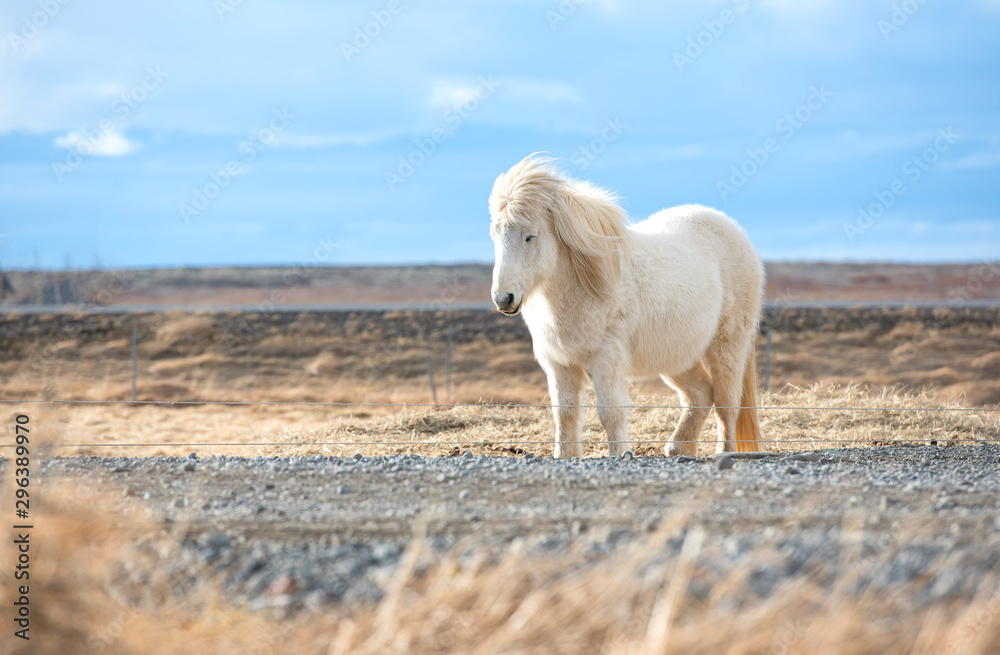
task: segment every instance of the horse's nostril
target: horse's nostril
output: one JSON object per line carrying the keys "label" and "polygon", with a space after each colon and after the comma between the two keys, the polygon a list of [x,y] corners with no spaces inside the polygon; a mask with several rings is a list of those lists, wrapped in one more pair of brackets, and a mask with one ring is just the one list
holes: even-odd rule
{"label": "horse's nostril", "polygon": [[514,300],[514,295],[510,292],[505,298],[505,307],[508,307],[512,305]]}

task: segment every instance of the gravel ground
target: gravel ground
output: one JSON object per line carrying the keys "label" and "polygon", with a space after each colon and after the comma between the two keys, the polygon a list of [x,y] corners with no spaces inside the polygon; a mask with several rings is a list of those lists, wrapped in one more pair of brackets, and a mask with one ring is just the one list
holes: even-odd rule
{"label": "gravel ground", "polygon": [[[180,585],[213,575],[234,605],[251,608],[280,607],[289,612],[336,603],[355,604],[375,601],[413,534],[425,534],[434,551],[489,549],[498,554],[513,544],[532,555],[584,554],[583,561],[598,559],[660,526],[671,531],[662,555],[668,560],[678,554],[686,530],[698,524],[706,533],[699,560],[706,572],[693,586],[705,593],[734,574],[746,574],[746,588],[760,596],[775,592],[781,583],[800,577],[827,586],[848,576],[859,589],[918,589],[909,600],[915,607],[942,600],[971,598],[980,582],[1000,573],[999,445],[908,446],[814,451],[789,455],[567,460],[460,456],[439,458],[409,456],[334,458],[52,458],[42,466],[42,481],[59,479],[122,498],[123,504],[167,525],[180,540],[171,557],[157,560],[171,580]],[[153,574],[139,558],[123,565],[122,574],[135,585],[146,584]],[[136,545],[137,552],[151,549],[152,541]]]}

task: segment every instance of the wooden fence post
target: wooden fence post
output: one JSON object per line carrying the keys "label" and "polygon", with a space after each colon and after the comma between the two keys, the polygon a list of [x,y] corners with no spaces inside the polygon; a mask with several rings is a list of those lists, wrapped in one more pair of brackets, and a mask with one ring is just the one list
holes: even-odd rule
{"label": "wooden fence post", "polygon": [[453,402],[452,364],[453,324],[449,322],[448,327],[448,332],[446,356],[446,376],[447,402]]}
{"label": "wooden fence post", "polygon": [[769,391],[770,384],[771,368],[772,335],[770,324],[768,325],[766,329],[766,345],[764,381],[764,390]]}
{"label": "wooden fence post", "polygon": [[137,393],[137,326],[133,324],[132,343],[132,376],[131,399],[134,403],[136,399]]}
{"label": "wooden fence post", "polygon": [[433,369],[430,355],[426,355],[426,360],[433,402],[436,409],[438,404],[435,381],[434,380]]}

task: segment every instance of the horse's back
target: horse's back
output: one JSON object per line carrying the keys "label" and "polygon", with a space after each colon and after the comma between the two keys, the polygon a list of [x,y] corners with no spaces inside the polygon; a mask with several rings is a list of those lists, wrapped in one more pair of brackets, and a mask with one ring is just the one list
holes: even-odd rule
{"label": "horse's back", "polygon": [[762,271],[760,262],[752,245],[743,228],[727,215],[717,210],[699,205],[689,204],[662,210],[654,214],[644,221],[631,226],[632,230],[647,237],[653,243],[662,240],[683,248],[694,249],[700,254],[721,266],[720,272],[725,277],[736,276],[745,284],[758,288],[762,282]]}
{"label": "horse's back", "polygon": [[708,238],[749,244],[749,240],[742,228],[731,218],[720,211],[700,205],[688,204],[660,210],[645,220],[630,227],[637,232],[652,235],[669,235],[673,237],[684,236],[698,240]]}

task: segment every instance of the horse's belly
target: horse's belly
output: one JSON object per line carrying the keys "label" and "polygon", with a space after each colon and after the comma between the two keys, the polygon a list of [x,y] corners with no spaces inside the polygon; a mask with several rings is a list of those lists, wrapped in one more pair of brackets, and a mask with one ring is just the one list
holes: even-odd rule
{"label": "horse's belly", "polygon": [[662,374],[671,375],[680,373],[691,368],[706,351],[714,335],[716,327],[709,314],[686,325],[666,326],[662,323],[655,324],[656,329],[640,329],[634,336],[631,342],[630,376],[637,378],[651,377]]}

